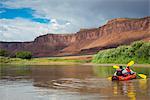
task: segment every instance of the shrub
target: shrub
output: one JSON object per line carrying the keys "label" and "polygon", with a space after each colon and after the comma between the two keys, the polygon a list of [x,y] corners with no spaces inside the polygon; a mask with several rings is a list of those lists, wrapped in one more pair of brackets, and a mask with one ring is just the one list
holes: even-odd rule
{"label": "shrub", "polygon": [[15,54],[17,58],[27,59],[31,59],[32,57],[32,53],[27,51],[18,51],[20,52],[16,52],[16,54]]}
{"label": "shrub", "polygon": [[131,60],[133,60],[139,63],[150,63],[149,61],[150,59],[150,42],[147,42],[140,41],[132,43],[130,46],[120,46],[116,48],[112,49],[109,49],[98,52],[99,53],[95,55],[92,61],[92,62],[97,63],[126,63],[130,61]]}
{"label": "shrub", "polygon": [[8,54],[8,52],[6,50],[0,49],[0,56],[7,56]]}
{"label": "shrub", "polygon": [[136,41],[138,42],[133,42],[131,45],[133,53],[134,52],[140,48],[144,43],[143,41]]}
{"label": "shrub", "polygon": [[149,56],[150,58],[150,43],[146,43],[142,45],[135,53],[136,56],[138,57],[147,58],[147,60]]}

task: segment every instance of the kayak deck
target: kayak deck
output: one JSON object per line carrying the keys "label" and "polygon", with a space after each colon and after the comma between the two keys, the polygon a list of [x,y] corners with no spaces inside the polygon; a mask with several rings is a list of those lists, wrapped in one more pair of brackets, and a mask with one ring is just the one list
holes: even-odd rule
{"label": "kayak deck", "polygon": [[124,81],[129,80],[136,79],[136,74],[132,74],[134,75],[121,76],[112,76],[112,81],[116,80],[120,81]]}

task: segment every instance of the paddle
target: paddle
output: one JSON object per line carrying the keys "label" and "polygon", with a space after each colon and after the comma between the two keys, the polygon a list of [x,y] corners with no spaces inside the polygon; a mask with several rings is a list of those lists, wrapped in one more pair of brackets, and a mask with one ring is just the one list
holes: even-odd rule
{"label": "paddle", "polygon": [[138,76],[139,76],[144,79],[148,78],[147,77],[147,76],[143,74],[138,74],[137,72]]}
{"label": "paddle", "polygon": [[[139,76],[144,79],[148,78],[147,77],[147,76],[143,74],[138,74],[137,72],[138,76]],[[128,67],[133,65],[134,63],[134,61],[130,61],[127,65]]]}
{"label": "paddle", "polygon": [[[119,69],[119,66],[115,65],[112,67],[115,69]],[[112,77],[109,77],[106,79],[111,80],[112,80]]]}
{"label": "paddle", "polygon": [[[128,67],[133,65],[134,63],[134,61],[130,61],[127,65]],[[115,65],[112,67],[115,69],[119,69],[119,66]]]}
{"label": "paddle", "polygon": [[111,80],[112,80],[112,77],[109,77],[106,79]]}
{"label": "paddle", "polygon": [[119,69],[119,66],[115,65],[112,67],[115,69]]}
{"label": "paddle", "polygon": [[[147,77],[147,76],[143,74],[138,74],[137,72],[138,76],[139,76],[144,79],[148,78]],[[130,61],[127,65],[128,67],[133,65],[134,63],[134,61]]]}
{"label": "paddle", "polygon": [[133,65],[134,63],[134,61],[130,61],[127,65],[128,67]]}

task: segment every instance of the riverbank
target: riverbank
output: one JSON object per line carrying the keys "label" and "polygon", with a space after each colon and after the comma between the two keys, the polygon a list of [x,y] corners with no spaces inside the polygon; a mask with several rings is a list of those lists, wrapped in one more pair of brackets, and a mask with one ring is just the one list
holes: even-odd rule
{"label": "riverbank", "polygon": [[87,63],[91,62],[92,58],[92,55],[84,55],[82,56],[74,56],[58,57],[53,57],[37,58],[33,58],[28,60],[26,59],[15,58],[3,57],[0,58],[1,60],[0,59],[0,64],[4,64],[19,65],[69,65],[74,64],[72,65],[76,64],[80,64]]}
{"label": "riverbank", "polygon": [[[85,55],[83,56],[73,56],[59,57],[55,57],[39,58],[33,58],[29,60],[17,58],[15,58],[1,57],[0,64],[7,65],[5,64],[12,65],[20,65],[18,66],[23,65],[83,65],[87,66],[85,65],[96,66],[112,66],[117,64],[118,65],[126,66],[126,64],[111,63],[107,63],[99,64],[93,63],[91,62],[93,57],[93,55]],[[150,64],[134,64],[134,66],[139,67],[150,67]]]}

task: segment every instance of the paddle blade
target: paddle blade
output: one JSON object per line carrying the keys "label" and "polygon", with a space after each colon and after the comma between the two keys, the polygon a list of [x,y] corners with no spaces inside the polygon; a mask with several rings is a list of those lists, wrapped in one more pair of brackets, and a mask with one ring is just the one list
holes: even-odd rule
{"label": "paddle blade", "polygon": [[112,67],[115,69],[119,69],[119,66],[115,65]]}
{"label": "paddle blade", "polygon": [[112,80],[112,77],[109,77],[106,79],[111,80]]}
{"label": "paddle blade", "polygon": [[138,74],[141,78],[146,79],[148,77],[146,75],[142,74]]}
{"label": "paddle blade", "polygon": [[134,63],[134,61],[130,61],[127,65],[128,66],[132,66]]}

